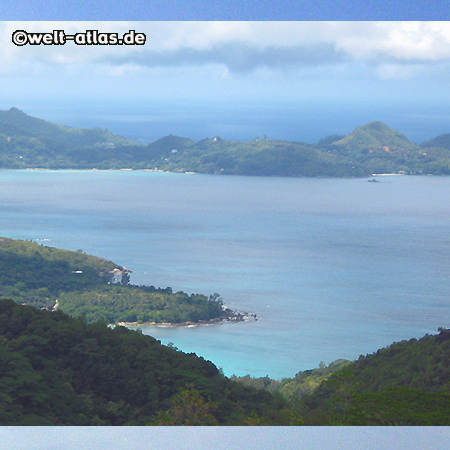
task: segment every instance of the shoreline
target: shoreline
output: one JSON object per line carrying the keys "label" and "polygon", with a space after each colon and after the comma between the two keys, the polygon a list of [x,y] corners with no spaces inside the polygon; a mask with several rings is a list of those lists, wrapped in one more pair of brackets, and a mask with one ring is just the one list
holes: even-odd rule
{"label": "shoreline", "polygon": [[211,319],[213,320],[205,321],[193,322],[189,321],[177,323],[157,322],[141,322],[143,323],[135,322],[120,322],[110,325],[113,326],[137,327],[146,326],[151,326],[165,328],[187,327],[191,327],[203,325],[210,325],[221,324],[228,321],[225,319]]}
{"label": "shoreline", "polygon": [[[207,175],[221,175],[223,174],[178,170],[171,170],[143,168],[136,169],[134,168],[107,168],[103,169],[95,168],[56,168],[34,167],[12,168],[4,167],[0,167],[0,171],[30,171],[69,172],[105,172],[109,171],[114,172],[147,172],[171,174]],[[404,173],[374,173],[370,175],[358,176],[325,176],[319,175],[299,176],[277,175],[266,175],[262,176],[258,175],[232,174],[226,174],[226,176],[235,176],[262,177],[269,178],[273,177],[290,178],[302,179],[307,178],[319,179],[323,178],[330,179],[363,179],[380,176],[441,176],[445,177],[450,175],[443,174],[419,173],[412,174]]]}
{"label": "shoreline", "polygon": [[216,325],[241,323],[258,321],[259,319],[256,314],[243,312],[234,312],[230,310],[230,315],[226,317],[215,318],[208,320],[201,320],[196,322],[188,321],[176,323],[158,322],[118,322],[114,324],[108,326],[142,327],[140,326],[154,326],[164,328],[189,327]]}
{"label": "shoreline", "polygon": [[378,176],[392,176],[390,175],[401,176],[405,175],[407,174],[395,173],[382,173],[378,174],[372,174],[373,177]]}
{"label": "shoreline", "polygon": [[142,169],[126,168],[108,168],[104,169],[94,168],[56,168],[34,167],[28,167],[24,168],[0,168],[0,170],[13,171],[50,171],[54,172],[73,171],[93,171],[100,172],[113,171],[136,172],[146,172],[169,173],[193,174],[197,174],[197,172],[191,171],[172,171],[160,169],[152,169],[146,168]]}

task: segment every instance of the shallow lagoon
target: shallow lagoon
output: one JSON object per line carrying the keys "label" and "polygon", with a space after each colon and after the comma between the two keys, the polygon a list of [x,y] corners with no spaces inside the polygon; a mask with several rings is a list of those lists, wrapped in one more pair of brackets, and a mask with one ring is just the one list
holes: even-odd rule
{"label": "shallow lagoon", "polygon": [[208,294],[219,292],[228,306],[258,314],[257,322],[191,327],[142,327],[143,331],[188,352],[194,352],[211,360],[228,374],[285,377],[342,357],[352,359],[399,340],[436,332],[439,326],[448,326],[450,289],[448,278],[450,270],[450,204],[446,202],[450,188],[450,178],[391,176],[378,177],[379,183],[369,183],[364,179],[300,179],[218,176],[119,171],[0,171],[0,235],[23,239],[41,239],[42,244],[90,253],[110,259],[133,270],[132,282]]}

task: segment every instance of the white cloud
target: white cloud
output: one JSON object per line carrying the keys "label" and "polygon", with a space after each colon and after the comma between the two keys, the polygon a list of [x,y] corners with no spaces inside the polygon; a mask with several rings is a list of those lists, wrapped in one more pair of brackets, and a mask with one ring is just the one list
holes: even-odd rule
{"label": "white cloud", "polygon": [[[250,95],[258,91],[270,96],[281,92],[287,97],[298,92],[307,93],[309,85],[333,86],[334,91],[343,91],[344,84],[354,93],[354,81],[384,81],[438,80],[442,83],[448,83],[447,68],[450,64],[450,22],[20,22],[0,22],[0,77],[3,81],[3,89],[21,96],[38,95],[68,95],[72,92],[82,92],[85,96],[130,95],[139,97],[144,93],[149,96],[210,96]],[[15,46],[11,39],[13,31],[18,29],[34,32],[49,32],[63,29],[67,35],[94,29],[104,32],[123,34],[131,30],[146,33],[145,46],[78,46],[71,42],[58,46]],[[327,89],[310,91],[312,96],[327,95]]]}
{"label": "white cloud", "polygon": [[[333,38],[339,47],[356,60],[380,61],[385,62],[394,60],[405,63],[412,62],[429,62],[450,60],[450,22],[364,22],[347,25],[338,21]],[[340,37],[336,34],[339,30]]]}
{"label": "white cloud", "polygon": [[[4,65],[13,64],[19,60],[47,62],[51,64],[88,64],[109,59],[118,62],[125,58],[129,61],[135,58],[137,64],[148,64],[153,57],[155,65],[172,65],[177,63],[171,57],[179,58],[180,64],[203,65],[205,60],[225,64],[233,71],[233,64],[227,57],[239,58],[237,49],[242,49],[242,57],[250,60],[256,57],[262,59],[261,65],[279,67],[296,63],[303,64],[336,63],[336,55],[358,62],[386,63],[435,62],[450,59],[450,22],[444,22],[21,22],[2,22],[0,29],[0,53]],[[11,41],[12,31],[21,29],[31,32],[49,32],[63,29],[67,35],[94,29],[107,33],[115,32],[121,35],[131,29],[145,33],[147,37],[145,46],[78,46],[69,42],[62,46],[32,46],[16,47]],[[284,61],[275,55],[284,53],[292,55]],[[309,55],[307,59],[302,58],[302,52],[309,50]],[[229,54],[231,48],[235,48],[233,56]]]}

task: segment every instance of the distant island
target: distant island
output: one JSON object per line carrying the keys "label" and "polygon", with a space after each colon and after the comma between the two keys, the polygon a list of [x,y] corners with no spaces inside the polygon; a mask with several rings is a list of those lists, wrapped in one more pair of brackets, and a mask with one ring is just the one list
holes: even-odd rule
{"label": "distant island", "polygon": [[247,142],[228,141],[216,136],[195,142],[189,138],[170,135],[145,145],[99,128],[83,129],[54,124],[28,115],[16,108],[0,112],[0,169],[27,169],[34,168],[57,169],[115,169],[156,170],[174,172],[192,172],[208,174],[297,177],[370,177],[374,174],[390,173],[414,175],[450,175],[450,133],[441,135],[418,145],[409,141],[406,136],[378,121],[357,127],[351,134],[327,136],[314,144],[257,138]]}

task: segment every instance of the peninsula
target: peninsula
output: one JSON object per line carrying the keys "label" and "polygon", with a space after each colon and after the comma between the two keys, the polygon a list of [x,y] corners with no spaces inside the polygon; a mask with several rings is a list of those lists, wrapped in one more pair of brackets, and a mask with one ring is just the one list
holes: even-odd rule
{"label": "peninsula", "polygon": [[242,321],[250,317],[247,313],[236,312],[225,307],[219,293],[208,296],[201,294],[188,294],[182,291],[174,292],[171,287],[138,286],[130,283],[130,270],[105,259],[85,254],[81,251],[68,251],[42,245],[32,241],[15,240],[7,238],[0,238],[0,298],[12,299],[17,303],[33,306],[39,309],[59,310],[75,317],[83,317],[88,322],[100,321],[110,324],[122,322],[129,323],[202,324],[226,321]]}

